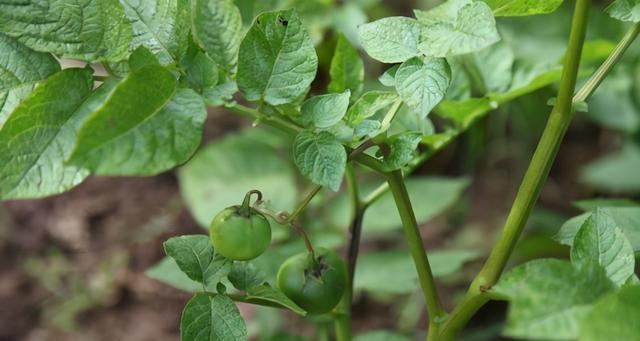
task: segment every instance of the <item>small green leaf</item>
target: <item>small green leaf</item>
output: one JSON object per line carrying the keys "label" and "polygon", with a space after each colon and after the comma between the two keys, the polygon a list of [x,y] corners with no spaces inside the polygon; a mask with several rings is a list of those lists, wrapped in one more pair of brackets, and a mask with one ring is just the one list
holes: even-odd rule
{"label": "small green leaf", "polygon": [[382,126],[380,121],[374,120],[364,119],[363,121],[357,124],[354,128],[353,134],[355,138],[360,138],[366,136],[371,138],[377,135]]}
{"label": "small green leaf", "polygon": [[234,285],[234,287],[240,290],[246,290],[253,287],[257,286],[265,282],[265,277],[261,270],[254,265],[253,263],[249,262],[234,262],[234,263],[228,276],[229,281]]}
{"label": "small green leaf", "polygon": [[160,261],[146,270],[145,275],[151,278],[184,291],[189,292],[196,292],[202,290],[202,284],[191,279],[182,271],[173,258],[167,256]]}
{"label": "small green leaf", "polygon": [[411,339],[403,335],[388,331],[379,330],[375,331],[370,331],[363,334],[359,334],[355,336],[354,341],[411,341]]}
{"label": "small green leaf", "polygon": [[187,235],[170,238],[164,244],[165,253],[174,259],[182,271],[191,279],[201,283],[208,287],[212,287],[228,274],[231,269],[231,261],[215,253],[208,236],[204,235]]}
{"label": "small green leaf", "polygon": [[129,58],[128,62],[129,66],[129,70],[132,71],[138,70],[145,66],[150,65],[159,65],[159,61],[157,58],[150,50],[143,46],[140,46],[133,51]]}
{"label": "small green leaf", "polygon": [[156,56],[162,65],[175,64],[182,58],[187,50],[190,26],[190,5],[188,0],[119,0],[131,25],[133,36],[129,51],[134,51],[140,46],[144,46]]}
{"label": "small green leaf", "polygon": [[634,274],[635,264],[634,251],[629,242],[612,217],[607,209],[598,209],[583,223],[574,240],[571,250],[571,263],[581,266],[592,266],[592,264],[598,264],[604,268],[608,277],[611,281],[619,286],[623,284]]}
{"label": "small green leaf", "polygon": [[328,88],[328,92],[339,93],[349,90],[354,98],[358,96],[362,91],[364,78],[364,65],[357,49],[355,49],[344,35],[339,33],[333,57],[331,61],[329,73],[331,78]]}
{"label": "small green leaf", "polygon": [[383,86],[395,87],[395,76],[399,67],[400,67],[400,64],[397,64],[393,66],[384,71],[383,74],[378,77],[378,79]]}
{"label": "small green leaf", "polygon": [[[608,215],[612,217],[616,225],[624,234],[627,240],[629,241],[635,252],[640,252],[640,207],[607,207]],[[574,243],[575,237],[580,229],[592,214],[592,212],[587,212],[572,218],[563,224],[560,230],[554,239],[563,244],[571,246]]]}
{"label": "small green leaf", "polygon": [[263,100],[270,104],[275,105],[290,103],[304,95],[315,76],[318,62],[314,46],[297,13],[293,10],[280,11],[263,13],[257,17],[240,45],[237,80],[239,88],[247,100],[254,101]]}
{"label": "small green leaf", "polygon": [[37,82],[49,77],[60,70],[60,66],[54,57],[47,53],[42,53],[34,51],[25,46],[13,38],[0,34],[0,51],[4,51],[0,57],[0,128],[17,105],[31,93]]}
{"label": "small green leaf", "polygon": [[310,123],[317,128],[327,128],[339,122],[345,115],[349,104],[350,94],[350,90],[346,90],[345,92],[338,94],[329,94],[311,97],[302,104],[301,111],[303,123],[307,127]]}
{"label": "small green leaf", "polygon": [[636,340],[640,339],[640,304],[640,285],[622,287],[618,292],[610,294],[597,301],[590,312],[584,318],[581,328],[579,340],[584,341],[630,340]]}
{"label": "small green leaf", "polygon": [[365,119],[374,115],[379,111],[389,106],[398,99],[397,93],[392,91],[370,91],[363,94],[348,110],[345,118],[347,122],[353,125],[360,123]]}
{"label": "small green leaf", "polygon": [[68,162],[82,166],[97,174],[106,175],[152,175],[172,168],[188,160],[200,143],[202,126],[206,117],[206,111],[202,98],[190,89],[176,89],[176,80],[170,72],[158,65],[148,65],[131,73],[118,84],[104,104],[87,119],[79,133],[76,147]]}
{"label": "small green leaf", "polygon": [[578,268],[565,261],[553,259],[541,259],[528,262],[513,269],[503,276],[496,285],[492,286],[491,293],[505,297],[510,301],[510,305],[504,335],[517,338],[555,340],[576,339],[580,328],[580,322],[589,310],[592,303],[600,297],[616,288],[608,279],[601,268],[584,269]]}
{"label": "small green leaf", "polygon": [[195,40],[206,51],[213,61],[225,69],[227,73],[233,73],[237,63],[242,33],[242,19],[238,7],[230,0],[194,0],[193,3],[192,33]]}
{"label": "small green leaf", "polygon": [[199,93],[204,93],[208,89],[214,88],[218,81],[218,65],[208,56],[204,53],[197,51],[193,57],[189,58],[184,58],[182,62],[186,75],[185,79],[189,87],[195,90]]}
{"label": "small green leaf", "polygon": [[388,17],[376,21],[359,26],[358,31],[362,44],[366,51],[372,58],[385,63],[399,63],[421,54],[420,50],[418,46],[421,35],[422,25],[414,19],[405,17]]}
{"label": "small green leaf", "polygon": [[15,38],[27,46],[37,51],[49,52],[64,58],[80,59],[88,61],[117,61],[125,59],[128,53],[132,37],[131,26],[125,15],[124,10],[118,1],[110,0],[78,0],[71,4],[66,0],[47,0],[49,1],[6,2],[0,3],[0,32]]}
{"label": "small green leaf", "polygon": [[640,21],[640,1],[636,0],[616,0],[604,10],[613,18],[622,21],[634,22],[635,23]]}
{"label": "small green leaf", "polygon": [[399,169],[406,165],[414,156],[417,147],[420,142],[422,137],[422,133],[406,132],[389,137],[388,143],[390,150],[388,154],[384,158],[382,164],[385,171],[390,171]]}
{"label": "small green leaf", "polygon": [[70,155],[80,125],[90,112],[104,100],[113,83],[105,84],[90,97],[93,84],[91,69],[67,69],[55,74],[38,85],[28,98],[18,105],[0,131],[0,199],[34,198],[57,194],[69,189],[83,181],[88,175],[88,171],[80,167],[62,165],[65,159]]}
{"label": "small green leaf", "polygon": [[228,296],[222,295],[196,294],[186,305],[182,313],[180,324],[180,336],[182,341],[247,341],[247,331],[245,322],[235,304]]}
{"label": "small green leaf", "polygon": [[268,285],[261,285],[252,287],[247,290],[247,294],[245,298],[249,301],[264,301],[274,303],[278,305],[288,309],[298,314],[302,315],[306,315],[306,311],[297,305],[286,296],[279,290],[275,289]]}
{"label": "small green leaf", "polygon": [[203,91],[203,96],[206,103],[211,106],[220,106],[232,101],[234,95],[238,90],[237,83],[234,81],[230,81],[217,85],[213,87],[205,88]]}
{"label": "small green leaf", "polygon": [[553,12],[558,9],[563,2],[563,0],[538,0],[534,1],[526,0],[484,0],[491,8],[495,16],[524,16],[540,14],[545,14]]}
{"label": "small green leaf", "polygon": [[419,50],[427,56],[442,57],[469,53],[480,50],[500,40],[496,25],[495,19],[488,5],[481,1],[460,0],[446,2],[430,11],[415,10],[416,17],[425,26],[421,31]]}
{"label": "small green leaf", "polygon": [[293,151],[294,161],[300,172],[316,184],[325,186],[336,192],[340,187],[345,170],[347,158],[346,152],[342,144],[331,134],[326,132],[322,132],[315,134],[309,131],[302,131],[296,138],[294,142]]}
{"label": "small green leaf", "polygon": [[395,86],[402,100],[412,109],[423,118],[427,116],[436,105],[443,99],[451,81],[451,70],[447,62],[444,58],[413,58],[401,64],[395,75]]}

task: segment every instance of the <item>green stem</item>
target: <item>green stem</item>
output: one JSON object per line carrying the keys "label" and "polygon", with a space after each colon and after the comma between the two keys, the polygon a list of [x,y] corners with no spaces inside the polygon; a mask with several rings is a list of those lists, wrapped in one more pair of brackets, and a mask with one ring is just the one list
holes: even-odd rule
{"label": "green stem", "polygon": [[505,267],[506,263],[510,256],[539,195],[541,189],[547,177],[563,138],[573,117],[572,101],[586,29],[590,0],[577,0],[574,13],[569,41],[568,51],[560,83],[556,106],[552,110],[547,123],[519,189],[501,235],[481,270],[472,283],[462,303],[457,307],[441,329],[439,340],[453,340],[457,334],[466,324],[473,315],[489,298],[485,295],[485,291],[495,284]]}
{"label": "green stem", "polygon": [[260,122],[264,122],[264,123],[280,130],[288,133],[294,135],[302,131],[303,128],[292,122],[276,116],[269,116],[261,114],[260,111],[238,104],[233,105],[224,107],[231,111]]}
{"label": "green stem", "polygon": [[315,196],[323,187],[324,186],[319,185],[315,185],[312,189],[298,205],[294,211],[288,216],[284,222],[285,223],[289,223],[293,222],[306,207]]}
{"label": "green stem", "polygon": [[640,33],[640,23],[635,23],[628,30],[612,52],[603,63],[575,95],[573,99],[574,102],[585,102],[593,93],[610,72],[617,63],[622,57],[628,48]]}
{"label": "green stem", "polygon": [[446,314],[440,302],[428,258],[426,253],[412,206],[408,194],[401,171],[392,171],[394,172],[384,173],[395,201],[403,226],[406,239],[417,270],[420,283],[426,302],[429,318],[430,330],[435,330],[438,323]]}

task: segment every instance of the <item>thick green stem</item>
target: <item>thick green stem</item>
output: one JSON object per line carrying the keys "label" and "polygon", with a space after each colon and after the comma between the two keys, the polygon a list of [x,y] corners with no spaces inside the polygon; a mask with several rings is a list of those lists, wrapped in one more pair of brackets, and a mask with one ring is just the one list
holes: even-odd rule
{"label": "thick green stem", "polygon": [[393,196],[403,225],[405,237],[415,264],[421,287],[425,298],[429,316],[430,330],[435,330],[438,323],[446,314],[440,302],[431,269],[419,230],[413,209],[408,194],[401,171],[390,172],[385,174],[386,179]]}
{"label": "thick green stem", "polygon": [[489,299],[485,293],[498,279],[503,271],[530,214],[536,202],[542,187],[546,180],[560,145],[573,116],[572,101],[586,29],[590,0],[577,0],[574,11],[567,55],[560,83],[557,102],[551,113],[538,145],[523,179],[509,214],[500,238],[492,250],[487,260],[481,270],[472,283],[463,301],[446,322],[441,330],[439,340],[453,340],[457,334],[466,324],[476,311]]}

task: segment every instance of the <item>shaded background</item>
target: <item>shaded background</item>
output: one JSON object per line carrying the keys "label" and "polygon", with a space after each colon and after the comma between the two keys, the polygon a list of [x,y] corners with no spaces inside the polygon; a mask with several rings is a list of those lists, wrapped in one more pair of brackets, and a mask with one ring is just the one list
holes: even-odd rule
{"label": "shaded background", "polygon": [[[186,187],[213,181],[224,183],[231,173],[230,185],[210,194],[213,202],[240,200],[243,192],[231,185],[242,182],[250,184],[265,165],[250,163],[260,157],[250,153],[251,145],[265,143],[282,165],[271,167],[274,177],[264,181],[295,197],[270,199],[288,207],[305,189],[306,184],[290,165],[286,139],[266,129],[238,133],[252,124],[218,107],[209,110],[201,151],[181,170],[144,178],[92,177],[67,193],[45,199],[7,202],[0,204],[0,340],[178,340],[180,311],[191,294],[154,279],[153,270],[164,257],[162,242],[171,236],[206,232],[194,217],[208,203],[190,204],[193,194]],[[503,223],[520,180],[550,109],[546,102],[555,94],[551,85],[495,110],[419,169],[412,188],[423,195],[413,202],[421,218],[426,249],[440,252],[435,263],[442,267],[438,281],[446,307],[452,307],[476,272]],[[524,236],[512,260],[512,265],[536,257],[567,257],[568,249],[551,239],[567,219],[582,212],[575,201],[594,197],[635,199],[640,191],[639,110],[640,90],[636,81],[640,76],[637,43],[589,103],[589,113],[579,113],[568,133]],[[354,310],[354,328],[356,332],[378,329],[398,330],[417,337],[425,327],[424,308],[410,267],[398,250],[404,245],[397,224],[377,224],[372,217],[364,226],[363,254],[358,265],[361,277]],[[334,4],[329,0],[273,0],[258,2],[243,0],[237,2],[247,22],[264,9],[294,7],[299,10],[316,43],[321,66],[312,91],[319,92],[326,87],[328,66],[335,42],[335,30],[341,30],[353,41],[355,25],[389,15],[411,15],[411,8],[429,8],[439,1],[388,1],[370,0],[344,1]],[[500,32],[517,57],[545,64],[560,60],[568,37],[570,2],[553,15],[498,20]],[[255,340],[283,340],[282,329],[301,335],[323,334],[323,319],[303,324],[296,316],[271,309],[240,305]],[[346,239],[341,196],[325,192],[306,215],[307,223],[328,245],[340,246]],[[625,26],[602,13],[604,2],[594,2],[589,28],[584,77],[588,75],[588,65],[600,62],[625,31]],[[467,340],[498,340],[506,306],[492,302],[476,315],[463,339]],[[363,55],[367,73],[367,90],[381,86],[375,81],[385,68]],[[193,164],[209,157],[232,168],[201,175]],[[219,149],[236,150],[245,169],[233,169],[239,164]],[[385,217],[394,207],[382,205],[372,215]],[[389,274],[374,276],[384,257]],[[275,243],[288,246],[286,233],[280,230]],[[438,193],[425,193],[438,184],[443,186]]]}

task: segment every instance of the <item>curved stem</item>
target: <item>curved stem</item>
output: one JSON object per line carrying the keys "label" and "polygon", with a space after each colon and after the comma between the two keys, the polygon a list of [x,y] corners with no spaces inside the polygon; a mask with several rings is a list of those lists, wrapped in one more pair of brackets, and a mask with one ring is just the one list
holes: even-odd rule
{"label": "curved stem", "polygon": [[262,193],[258,190],[251,190],[246,193],[242,203],[241,206],[241,213],[247,217],[251,215],[251,207],[250,203],[251,197],[254,194],[258,195],[257,196],[256,202],[260,202],[262,198]]}
{"label": "curved stem", "polygon": [[495,284],[502,273],[529,216],[535,204],[555,158],[563,137],[573,117],[572,101],[586,29],[590,0],[577,0],[574,11],[567,55],[560,83],[557,102],[550,115],[547,123],[521,184],[500,237],[479,273],[473,281],[463,301],[446,321],[441,330],[439,340],[453,340],[458,333],[481,306],[489,300],[485,291]]}
{"label": "curved stem", "polygon": [[445,312],[440,302],[429,262],[418,227],[414,212],[408,194],[401,171],[395,171],[384,174],[393,195],[402,222],[406,240],[415,264],[423,294],[425,298],[429,317],[430,329],[434,329],[438,322],[445,316]]}

